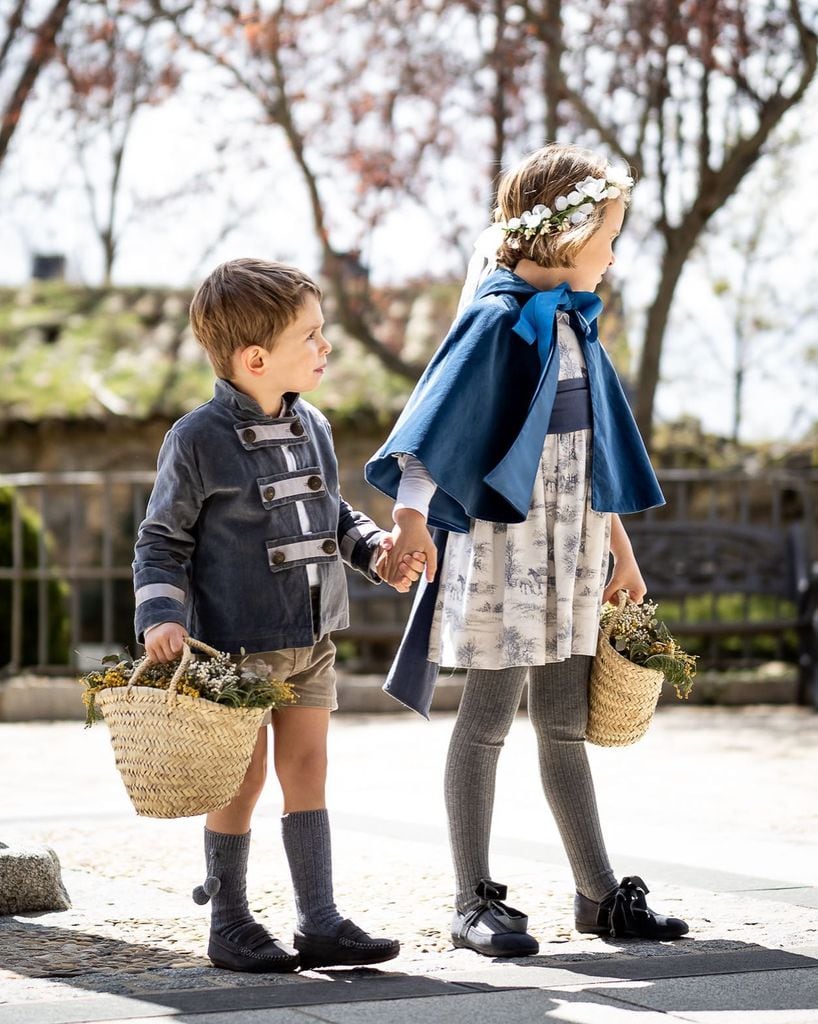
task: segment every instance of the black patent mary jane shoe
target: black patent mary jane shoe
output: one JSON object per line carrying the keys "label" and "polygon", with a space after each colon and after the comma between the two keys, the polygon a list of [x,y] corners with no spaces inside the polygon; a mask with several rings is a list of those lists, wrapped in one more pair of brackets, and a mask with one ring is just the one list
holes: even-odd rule
{"label": "black patent mary jane shoe", "polygon": [[294,944],[299,953],[301,970],[306,970],[324,967],[363,966],[377,964],[396,958],[400,951],[400,943],[393,939],[372,937],[351,921],[345,918],[334,935],[326,936],[296,932],[294,936]]}
{"label": "black patent mary jane shoe", "polygon": [[537,954],[540,949],[537,940],[527,932],[528,919],[526,915],[502,902],[507,896],[507,886],[483,878],[474,890],[481,902],[477,907],[462,913],[456,911],[452,920],[452,941],[455,947],[470,949],[482,955],[492,957],[522,957]]}
{"label": "black patent mary jane shoe", "polygon": [[640,876],[628,876],[623,878],[618,887],[598,903],[577,892],[574,901],[575,927],[578,932],[610,936],[616,938],[636,938],[661,941],[677,939],[687,934],[689,929],[686,922],[678,918],[665,916],[648,907],[645,898],[649,890]]}
{"label": "black patent mary jane shoe", "polygon": [[299,957],[297,952],[270,935],[259,923],[254,928],[243,931],[240,941],[233,941],[211,930],[207,955],[215,967],[239,972],[260,973],[285,973],[295,971],[299,966]]}

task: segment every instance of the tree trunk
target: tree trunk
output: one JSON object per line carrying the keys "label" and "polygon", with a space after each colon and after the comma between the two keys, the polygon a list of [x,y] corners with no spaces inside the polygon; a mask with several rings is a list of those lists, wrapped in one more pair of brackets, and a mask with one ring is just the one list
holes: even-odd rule
{"label": "tree trunk", "polygon": [[561,10],[562,0],[547,0],[546,16],[550,29],[546,52],[544,75],[546,115],[545,120],[546,143],[556,141],[559,124],[558,105],[562,97],[562,43],[560,29],[562,14]]}
{"label": "tree trunk", "polygon": [[56,0],[50,11],[37,29],[31,53],[22,71],[10,98],[0,116],[0,165],[2,165],[12,137],[18,125],[23,108],[32,91],[38,75],[52,57],[56,37],[65,19],[71,0]]}
{"label": "tree trunk", "polygon": [[652,441],[653,415],[655,395],[659,380],[660,361],[664,336],[676,287],[687,259],[697,237],[697,232],[684,232],[685,224],[678,229],[673,229],[665,233],[665,255],[662,263],[660,280],[653,303],[648,313],[641,355],[635,402],[635,417],[646,446],[650,449]]}

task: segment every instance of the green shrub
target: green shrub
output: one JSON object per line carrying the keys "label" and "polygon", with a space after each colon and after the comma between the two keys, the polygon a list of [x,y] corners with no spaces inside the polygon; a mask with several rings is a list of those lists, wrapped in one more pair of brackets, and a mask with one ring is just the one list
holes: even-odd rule
{"label": "green shrub", "polygon": [[[765,632],[762,627],[765,621],[785,620],[794,617],[795,611],[793,603],[767,595],[720,594],[688,597],[684,602],[663,598],[659,603],[661,616],[673,633],[684,622],[684,647],[690,653],[707,659],[730,660],[747,658],[753,661],[785,660],[798,662],[798,637],[795,630],[787,630],[781,633]],[[760,625],[757,630],[745,635],[739,633],[722,635],[712,638],[705,634],[695,634],[695,624],[715,622],[727,623],[744,621],[746,600],[746,621]]]}
{"label": "green shrub", "polygon": [[[66,610],[67,584],[60,580],[49,580],[46,584],[48,624],[48,645],[46,662],[50,664],[67,664],[69,649],[69,622]],[[38,581],[28,580],[23,583],[22,613],[23,617],[22,665],[35,665],[39,663],[38,648],[39,615],[38,600]],[[23,562],[26,568],[35,568],[38,564],[39,543],[43,527],[40,516],[18,498],[22,523]],[[0,565],[8,569],[13,563],[12,509],[14,497],[14,489],[0,486]],[[0,667],[7,665],[11,659],[12,598],[12,581],[0,580]]]}

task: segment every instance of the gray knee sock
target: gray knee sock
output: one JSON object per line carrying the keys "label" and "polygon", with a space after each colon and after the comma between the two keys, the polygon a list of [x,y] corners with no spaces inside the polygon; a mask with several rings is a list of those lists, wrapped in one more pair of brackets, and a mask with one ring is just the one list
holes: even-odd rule
{"label": "gray knee sock", "polygon": [[618,884],[609,862],[600,826],[593,783],[584,742],[584,733],[587,721],[587,688],[591,662],[591,657],[575,656],[566,661],[532,668],[529,692],[529,715],[538,738],[542,784],[565,848],[578,891],[597,902]]}
{"label": "gray knee sock", "polygon": [[456,881],[455,904],[458,911],[464,912],[479,904],[473,890],[481,878],[489,878],[489,844],[498,757],[518,708],[527,673],[525,667],[503,670],[469,670],[456,722],[450,742],[445,773],[445,797],[449,828],[449,836]]}
{"label": "gray knee sock", "polygon": [[198,903],[206,903],[209,897],[212,901],[211,918],[211,929],[231,941],[241,941],[248,929],[252,932],[259,927],[250,913],[246,896],[246,878],[251,832],[237,835],[219,833],[204,828],[204,843],[207,875],[204,886],[197,886],[192,897]]}
{"label": "gray knee sock", "polygon": [[291,872],[295,901],[298,932],[333,936],[343,920],[336,907],[333,894],[330,829],[327,809],[287,813],[282,818],[282,837]]}

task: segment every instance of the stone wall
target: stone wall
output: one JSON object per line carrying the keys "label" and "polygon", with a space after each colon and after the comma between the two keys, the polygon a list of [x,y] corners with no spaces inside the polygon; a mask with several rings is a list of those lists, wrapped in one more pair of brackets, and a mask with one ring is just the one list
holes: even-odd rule
{"label": "stone wall", "polygon": [[[43,421],[34,424],[15,422],[0,426],[0,473],[54,472],[63,471],[123,471],[155,469],[156,455],[171,421],[159,418],[146,421],[112,418],[107,420]],[[391,504],[363,481],[363,466],[385,437],[388,428],[358,423],[354,429],[350,426],[333,428],[340,466],[342,493],[350,503],[388,523]]]}

